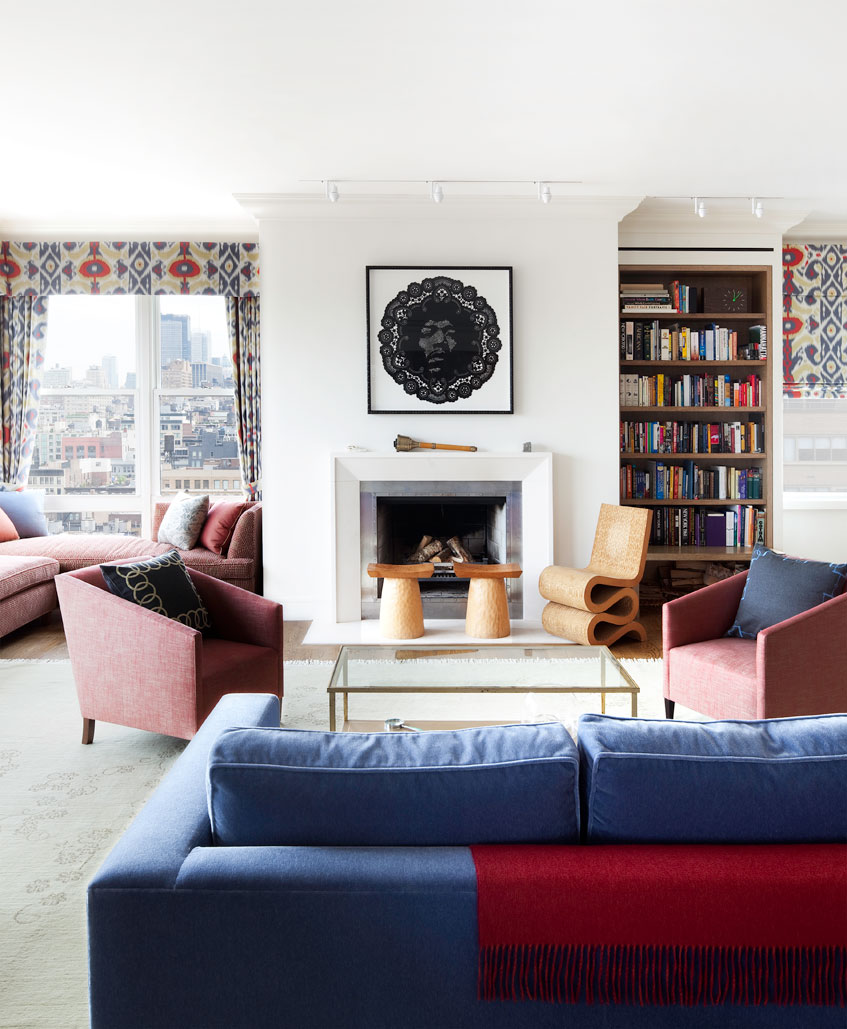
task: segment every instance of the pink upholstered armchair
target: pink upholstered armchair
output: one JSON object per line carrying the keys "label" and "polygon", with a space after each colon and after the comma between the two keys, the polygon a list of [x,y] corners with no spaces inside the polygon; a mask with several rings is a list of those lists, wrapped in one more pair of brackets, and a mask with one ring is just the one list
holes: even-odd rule
{"label": "pink upholstered armchair", "polygon": [[755,640],[723,637],[733,623],[748,573],[743,572],[663,605],[664,692],[666,716],[672,718],[676,702],[713,718],[755,719],[847,711],[847,594],[841,595],[759,632]]}
{"label": "pink upholstered armchair", "polygon": [[187,570],[210,615],[215,635],[207,637],[181,623],[120,598],[109,591],[98,566],[58,575],[55,580],[83,722],[83,743],[93,742],[95,719],[190,740],[223,694],[244,692],[283,695],[283,621],[281,605],[193,569]]}

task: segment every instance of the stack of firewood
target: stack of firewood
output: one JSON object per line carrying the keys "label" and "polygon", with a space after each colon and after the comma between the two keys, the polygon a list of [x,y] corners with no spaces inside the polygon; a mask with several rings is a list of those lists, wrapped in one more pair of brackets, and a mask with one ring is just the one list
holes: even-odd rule
{"label": "stack of firewood", "polygon": [[643,580],[638,589],[641,606],[659,605],[700,588],[720,581],[746,569],[748,565],[738,562],[719,563],[715,562],[694,562],[678,561],[671,564],[659,565],[656,571],[656,581]]}
{"label": "stack of firewood", "polygon": [[428,535],[424,535],[412,554],[406,559],[406,563],[414,564],[427,563],[450,563],[455,561],[472,563],[472,557],[462,545],[458,537],[454,536],[449,539],[445,543]]}

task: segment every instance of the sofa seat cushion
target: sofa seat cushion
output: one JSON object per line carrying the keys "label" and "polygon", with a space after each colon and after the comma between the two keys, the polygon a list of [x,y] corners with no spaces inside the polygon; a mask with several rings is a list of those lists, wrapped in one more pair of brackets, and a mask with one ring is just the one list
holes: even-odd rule
{"label": "sofa seat cushion", "polygon": [[720,638],[672,648],[665,659],[669,662],[669,681],[673,684],[671,700],[708,715],[717,714],[729,718],[757,718],[757,676],[756,667],[757,649],[755,640]]}
{"label": "sofa seat cushion", "polygon": [[5,600],[37,584],[51,581],[59,571],[59,563],[53,559],[41,557],[22,557],[0,556],[0,601]]}
{"label": "sofa seat cushion", "polygon": [[111,561],[131,560],[166,553],[173,548],[128,535],[94,533],[90,534],[63,533],[12,541],[0,545],[0,555],[17,556],[39,556],[52,558],[59,562],[61,573]]}
{"label": "sofa seat cushion", "polygon": [[209,696],[211,700],[201,713],[205,716],[213,707],[221,693],[245,693],[278,692],[280,677],[278,652],[272,648],[212,637],[204,637],[202,656],[202,688],[204,696]]}
{"label": "sofa seat cushion", "polygon": [[229,846],[459,846],[477,843],[522,842],[569,842],[578,839],[577,754],[572,739],[560,722],[430,732],[337,733],[302,730],[233,729],[222,734],[210,752],[207,779],[209,810],[215,843]]}
{"label": "sofa seat cushion", "polygon": [[[16,540],[0,544],[0,556],[41,556],[53,558],[59,562],[61,573],[110,562],[127,561],[163,555],[173,550],[172,546],[148,539],[118,534],[89,534],[64,533]],[[190,551],[179,551],[180,557],[187,566],[239,585],[252,583],[255,572],[255,560],[248,558],[225,558],[198,546]]]}
{"label": "sofa seat cushion", "polygon": [[589,843],[847,843],[847,806],[843,787],[847,778],[847,714],[744,721],[693,722],[618,718],[600,715],[582,715],[578,730],[584,830]]}

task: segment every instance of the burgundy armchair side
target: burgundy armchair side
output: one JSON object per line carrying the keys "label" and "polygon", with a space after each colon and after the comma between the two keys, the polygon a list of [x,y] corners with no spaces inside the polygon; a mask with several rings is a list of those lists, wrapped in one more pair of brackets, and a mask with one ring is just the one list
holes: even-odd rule
{"label": "burgundy armchair side", "polygon": [[187,571],[208,610],[215,635],[206,637],[192,628],[116,596],[109,591],[98,566],[57,575],[55,581],[83,722],[83,743],[92,743],[96,719],[187,739],[192,738],[221,697],[229,693],[268,693],[283,698],[283,618],[281,605],[193,569]]}
{"label": "burgundy armchair side", "polygon": [[664,700],[667,717],[673,717],[675,702],[712,718],[755,719],[847,711],[847,594],[842,594],[760,632],[755,640],[724,637],[735,617],[748,572],[743,572],[663,605]]}

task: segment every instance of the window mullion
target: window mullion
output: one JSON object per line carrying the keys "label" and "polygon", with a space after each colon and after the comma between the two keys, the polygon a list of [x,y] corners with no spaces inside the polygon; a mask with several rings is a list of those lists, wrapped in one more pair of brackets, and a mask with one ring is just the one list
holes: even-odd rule
{"label": "window mullion", "polygon": [[153,367],[156,347],[155,332],[155,298],[144,296],[135,296],[136,327],[136,367],[137,371],[136,390],[136,472],[142,519],[142,537],[149,538],[152,532],[152,482],[156,463],[153,459],[152,441],[154,436]]}

